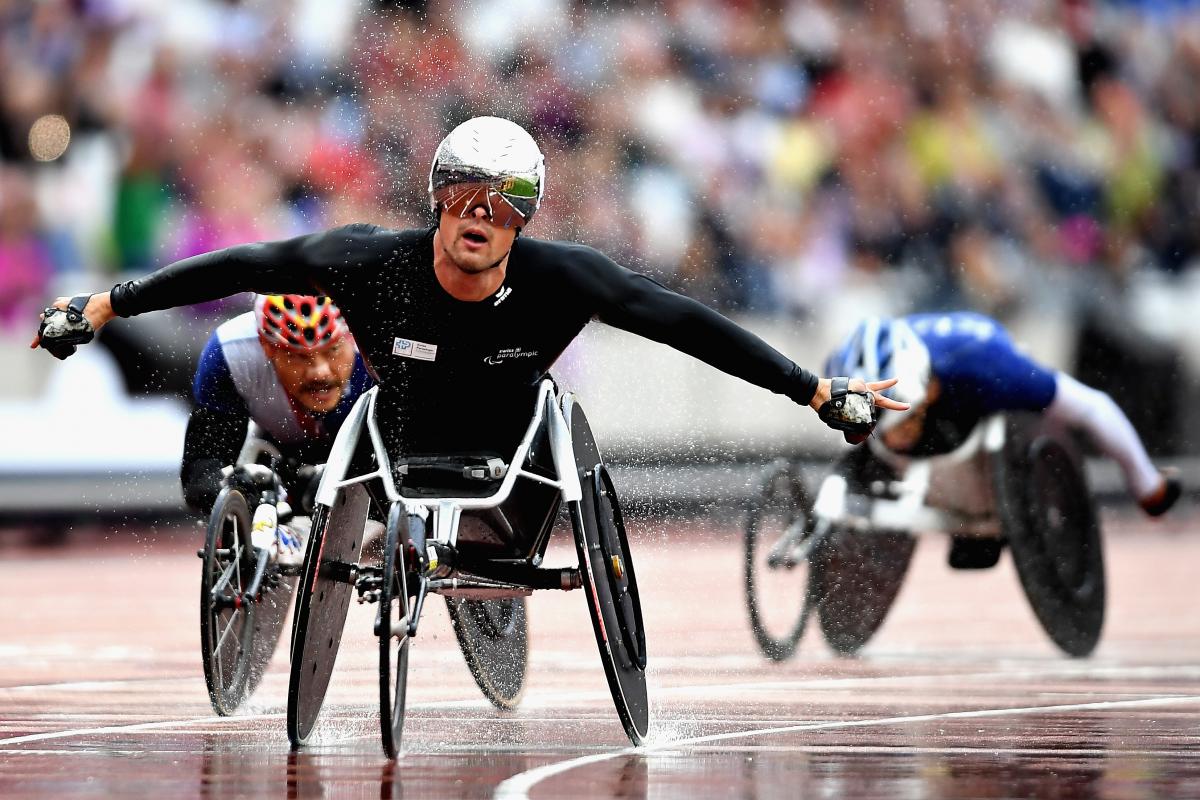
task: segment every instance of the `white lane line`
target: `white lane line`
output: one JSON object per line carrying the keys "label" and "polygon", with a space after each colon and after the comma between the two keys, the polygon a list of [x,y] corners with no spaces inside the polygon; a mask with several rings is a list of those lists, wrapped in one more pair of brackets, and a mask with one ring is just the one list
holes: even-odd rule
{"label": "white lane line", "polygon": [[54,691],[92,691],[103,690],[125,686],[133,686],[154,683],[198,682],[198,678],[194,676],[179,676],[177,677],[150,677],[127,679],[77,681],[28,684],[0,687],[0,695],[10,692],[34,692],[39,690]]}
{"label": "white lane line", "polygon": [[[1072,677],[1093,677],[1106,680],[1118,677],[1133,679],[1200,679],[1200,667],[1193,664],[1160,665],[1108,664],[1077,665],[1073,662],[1032,666],[1027,662],[1012,662],[1010,667],[999,661],[1001,668],[988,671],[957,673],[950,671],[931,674],[891,674],[767,681],[751,681],[732,684],[721,682],[718,675],[712,684],[656,687],[656,694],[688,693],[694,691],[710,691],[714,688],[760,689],[814,689],[851,687],[867,683],[904,683],[943,682],[949,680],[988,680],[999,678],[1010,680],[1045,680]],[[191,683],[200,680],[196,675],[165,677],[148,676],[137,678],[38,683],[0,686],[0,694],[45,691],[102,691],[108,689],[157,683]],[[346,672],[350,676],[369,673],[368,669],[353,669]],[[287,671],[278,671],[267,674],[282,679],[287,679]],[[594,663],[589,659],[585,665],[588,670],[594,669]],[[661,672],[663,666],[656,661],[656,671]],[[478,703],[464,700],[464,706]],[[608,693],[600,693],[596,696],[608,697]],[[762,665],[761,659],[755,659],[756,664]]]}
{"label": "white lane line", "polygon": [[15,749],[0,749],[0,756],[11,756],[15,755],[26,756],[51,756],[58,757],[67,755],[78,756],[96,756],[104,758],[112,756],[143,756],[148,752],[144,749],[133,750],[95,749],[79,750],[75,749],[45,750],[14,748]]}
{"label": "white lane line", "polygon": [[737,731],[688,738],[635,747],[629,747],[605,753],[586,756],[541,766],[512,776],[498,785],[493,795],[494,800],[528,800],[528,793],[533,786],[547,779],[571,770],[628,755],[642,755],[689,745],[804,731],[829,730],[907,724],[945,720],[1024,715],[1121,708],[1151,707],[1195,703],[1200,703],[1200,696],[1188,695],[1142,699],[1042,706],[974,710],[848,721],[803,724]]}
{"label": "white lane line", "polygon": [[[0,739],[0,746],[81,736],[112,733],[128,733],[172,727],[189,727],[207,723],[217,726],[223,726],[243,721],[286,719],[286,712],[242,713],[225,717],[209,716],[124,725],[93,727],[47,732]],[[414,712],[455,710],[465,708],[481,708],[491,706],[484,698],[479,699],[434,701],[409,704],[407,709]],[[354,707],[333,707],[325,709],[326,716],[349,710],[354,713]],[[356,733],[344,738],[347,741],[362,737]]]}
{"label": "white lane line", "polygon": [[[1040,757],[1107,757],[1113,755],[1113,750],[1106,748],[1081,748],[1075,749],[992,747],[911,747],[906,745],[884,746],[856,745],[829,746],[815,745],[780,746],[764,745],[722,745],[718,747],[698,747],[672,755],[687,756],[708,753],[721,755],[735,752],[755,755],[775,753],[789,755],[803,754],[874,755],[919,755],[942,756],[950,755],[995,756],[1006,755],[1025,758]],[[474,744],[470,745],[451,745],[437,749],[404,751],[404,755],[423,756],[475,754],[492,755],[527,755],[531,753],[561,753],[562,746],[517,747]],[[1118,753],[1122,758],[1170,758],[1191,757],[1178,748],[1122,750]],[[71,750],[67,751],[45,751],[49,753],[108,752]],[[18,750],[8,751],[0,749],[0,754],[27,752]]]}
{"label": "white lane line", "polygon": [[[701,684],[690,686],[663,687],[657,691],[662,694],[709,693],[717,686],[722,689],[752,690],[758,688],[774,688],[796,690],[860,685],[865,683],[942,681],[949,680],[984,680],[996,678],[1051,678],[1064,672],[1071,673],[1076,669],[1068,664],[1066,669],[1029,670],[1025,673],[997,672],[896,676],[869,676],[789,681],[727,684]],[[283,711],[219,717],[211,716],[128,725],[73,729],[0,739],[0,745],[6,745],[107,733],[135,732],[173,726],[191,726],[206,722],[220,725],[245,720],[264,720],[285,718]],[[1168,667],[1116,666],[1093,671],[1105,673],[1106,678],[1122,675],[1144,678],[1195,675],[1197,668],[1181,666]],[[194,680],[189,678],[147,678],[6,687],[0,692],[27,689],[67,688],[73,690],[85,687],[92,690],[159,681]],[[547,692],[526,698],[525,708],[553,706],[562,701],[576,701],[608,698],[607,692]],[[487,707],[486,700],[476,698],[409,704],[408,711],[454,710]],[[648,752],[680,744],[700,743],[706,739],[681,739],[671,743],[633,748],[587,757],[605,760],[629,752]],[[830,724],[839,727],[867,724],[888,724],[888,721],[863,721],[852,723],[817,723],[818,728]],[[811,723],[763,731],[771,732],[814,729]],[[1145,700],[1107,701],[1123,704],[1145,702],[1157,702],[1160,698]],[[1036,709],[1047,708],[1069,710],[1075,706],[1043,706]],[[958,714],[996,714],[1000,711],[981,712],[951,712]],[[735,737],[756,735],[750,732],[721,735]],[[914,717],[900,717],[900,721],[920,721]]]}
{"label": "white lane line", "polygon": [[[32,734],[4,739],[0,739],[0,745],[11,745],[24,743],[98,734],[116,733],[120,734],[169,727],[184,727],[203,723],[210,724],[218,722],[220,718],[206,716],[179,720],[171,720],[148,723],[66,730]],[[247,720],[252,719],[268,719],[283,718],[284,714],[262,714],[241,716],[227,719]]]}

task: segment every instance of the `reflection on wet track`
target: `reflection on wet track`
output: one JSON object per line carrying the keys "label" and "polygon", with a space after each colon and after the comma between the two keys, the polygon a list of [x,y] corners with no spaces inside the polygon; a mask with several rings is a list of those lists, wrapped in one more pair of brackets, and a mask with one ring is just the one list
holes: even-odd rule
{"label": "reflection on wet track", "polygon": [[[594,797],[1058,798],[1200,797],[1200,625],[1193,573],[1200,560],[1200,539],[1187,521],[1148,526],[1108,520],[1109,614],[1102,645],[1090,660],[1066,659],[1046,640],[1023,599],[1007,558],[992,572],[956,573],[945,567],[944,540],[923,540],[891,619],[856,661],[834,657],[810,628],[795,659],[775,665],[759,657],[746,627],[735,531],[641,523],[635,530],[651,657],[650,683],[655,727],[648,746],[630,749],[610,701],[581,595],[543,592],[530,599],[531,660],[527,693],[516,712],[499,712],[480,696],[462,661],[440,600],[432,603],[413,651],[403,755],[396,763],[382,757],[377,722],[377,681],[369,609],[354,606],[324,713],[311,747],[291,753],[284,729],[287,664],[282,652],[243,714],[219,719],[210,712],[199,661],[194,544],[177,535],[146,549],[128,539],[83,537],[65,551],[6,549],[0,555],[0,797],[96,796],[585,798]],[[551,553],[561,564],[572,556],[565,547]]]}

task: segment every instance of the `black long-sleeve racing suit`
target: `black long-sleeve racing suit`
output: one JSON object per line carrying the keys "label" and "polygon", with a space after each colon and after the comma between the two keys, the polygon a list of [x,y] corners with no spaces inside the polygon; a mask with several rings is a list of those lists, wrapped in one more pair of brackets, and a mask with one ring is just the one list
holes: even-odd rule
{"label": "black long-sleeve racing suit", "polygon": [[668,290],[645,276],[622,267],[591,247],[518,237],[511,251],[504,283],[495,295],[478,302],[457,301],[439,285],[433,267],[433,228],[397,231],[359,223],[282,241],[237,246],[176,262],[148,276],[113,287],[111,299],[114,312],[121,316],[207,301],[240,292],[326,294],[336,302],[381,385],[378,419],[390,453],[424,453],[466,451],[511,453],[528,423],[537,383],[591,318],[668,345],[733,375],[807,405],[816,391],[817,378],[759,339],[706,306]]}

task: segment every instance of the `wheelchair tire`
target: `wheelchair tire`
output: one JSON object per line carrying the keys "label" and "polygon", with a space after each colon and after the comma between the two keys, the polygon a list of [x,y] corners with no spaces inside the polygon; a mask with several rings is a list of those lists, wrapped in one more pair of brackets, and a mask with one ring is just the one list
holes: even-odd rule
{"label": "wheelchair tire", "polygon": [[882,625],[903,583],[915,546],[913,535],[904,532],[878,531],[862,534],[836,527],[814,552],[810,574],[810,592],[816,604],[819,622],[826,641],[836,653],[846,656],[856,655]]}
{"label": "wheelchair tire", "polygon": [[751,631],[760,649],[770,660],[783,661],[792,655],[804,631],[811,606],[808,601],[809,579],[809,559],[803,559],[793,565],[769,563],[768,557],[784,536],[790,533],[797,524],[811,532],[812,499],[796,466],[789,463],[779,463],[770,470],[759,494],[749,508],[744,536],[744,582]]}
{"label": "wheelchair tire", "polygon": [[472,676],[487,699],[499,709],[514,710],[523,694],[528,659],[527,606],[525,597],[479,600],[446,597],[447,607],[459,646]]}
{"label": "wheelchair tire", "polygon": [[649,731],[649,705],[645,673],[647,658],[643,623],[635,573],[619,503],[583,410],[570,394],[563,398],[563,411],[570,426],[575,460],[582,487],[582,501],[568,503],[574,530],[580,569],[598,647],[613,699],[624,729],[633,744],[642,745]]}
{"label": "wheelchair tire", "polygon": [[1036,417],[1012,417],[1009,422],[1003,456],[995,469],[1002,526],[1011,550],[1021,584],[1039,622],[1052,641],[1065,653],[1076,658],[1089,655],[1098,643],[1104,620],[1106,591],[1102,541],[1098,518],[1080,465],[1071,447],[1063,439],[1038,425]]}
{"label": "wheelchair tire", "polygon": [[202,570],[200,596],[200,626],[203,667],[210,700],[215,713],[224,716],[234,713],[246,696],[254,652],[256,604],[242,604],[241,595],[255,571],[255,555],[250,539],[252,517],[246,499],[236,488],[224,487],[218,496],[209,520],[202,557]]}
{"label": "wheelchair tire", "polygon": [[305,744],[312,732],[323,703],[335,662],[354,586],[346,576],[361,549],[370,496],[361,484],[352,484],[340,489],[332,508],[317,504],[307,547],[295,612],[287,713],[288,734],[293,747]]}
{"label": "wheelchair tire", "polygon": [[383,749],[388,758],[396,758],[399,754],[405,714],[406,691],[410,638],[404,630],[397,643],[393,628],[395,624],[406,625],[409,619],[410,600],[407,588],[405,554],[410,540],[406,510],[403,502],[393,502],[389,511],[375,631],[379,641],[380,721]]}

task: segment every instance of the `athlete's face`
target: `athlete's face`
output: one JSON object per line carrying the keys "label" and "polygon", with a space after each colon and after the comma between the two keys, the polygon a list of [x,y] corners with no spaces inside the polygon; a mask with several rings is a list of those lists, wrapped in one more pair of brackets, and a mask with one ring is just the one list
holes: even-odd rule
{"label": "athlete's face", "polygon": [[355,350],[349,337],[344,336],[331,345],[320,350],[305,352],[295,352],[273,344],[263,344],[268,356],[273,364],[285,391],[302,407],[310,412],[321,413],[333,410],[341,400],[353,371]]}
{"label": "athlete's face", "polygon": [[497,265],[511,249],[519,229],[515,224],[504,228],[492,221],[508,214],[498,206],[503,202],[492,197],[490,204],[485,192],[480,192],[467,209],[461,203],[454,206],[443,206],[439,219],[440,241],[449,259],[461,271],[474,274],[481,273]]}

